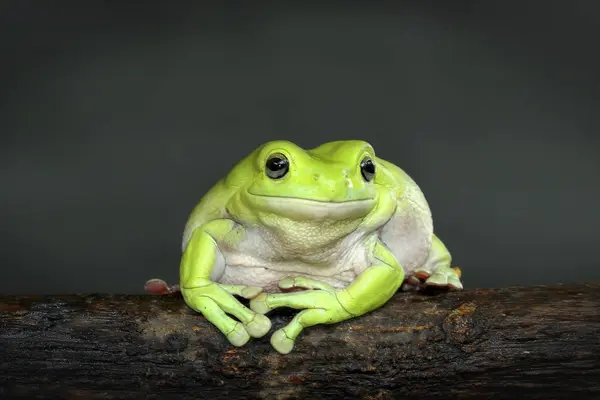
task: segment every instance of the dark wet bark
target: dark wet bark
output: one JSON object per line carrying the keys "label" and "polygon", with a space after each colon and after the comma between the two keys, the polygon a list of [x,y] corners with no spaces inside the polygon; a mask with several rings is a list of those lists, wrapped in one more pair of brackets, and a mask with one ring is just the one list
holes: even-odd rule
{"label": "dark wet bark", "polygon": [[[479,290],[433,295],[399,293],[383,308],[366,316],[335,325],[309,328],[300,336],[292,353],[281,356],[270,347],[268,336],[239,348],[231,347],[222,335],[201,316],[188,309],[178,294],[163,296],[121,296],[99,295],[34,297],[0,297],[0,398],[137,398],[195,399],[200,398],[399,398],[406,396],[425,398],[600,398],[600,284]],[[280,327],[294,313],[284,310],[273,314],[274,329]]]}

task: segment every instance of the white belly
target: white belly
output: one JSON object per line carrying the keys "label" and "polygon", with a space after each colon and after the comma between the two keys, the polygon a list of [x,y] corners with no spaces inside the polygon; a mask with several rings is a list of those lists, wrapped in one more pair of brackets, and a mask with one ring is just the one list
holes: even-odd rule
{"label": "white belly", "polygon": [[377,240],[376,232],[367,236],[356,233],[341,240],[333,246],[312,252],[306,252],[301,255],[286,256],[281,254],[281,250],[271,243],[265,243],[261,237],[250,237],[236,249],[222,249],[223,263],[220,273],[214,274],[212,279],[224,284],[232,284],[262,287],[264,291],[279,292],[278,282],[285,277],[294,277],[301,276],[327,283],[337,288],[344,288],[359,274],[372,263],[367,248]]}

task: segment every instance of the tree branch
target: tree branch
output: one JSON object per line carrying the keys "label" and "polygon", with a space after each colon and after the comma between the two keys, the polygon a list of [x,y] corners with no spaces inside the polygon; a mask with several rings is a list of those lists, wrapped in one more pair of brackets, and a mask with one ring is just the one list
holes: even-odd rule
{"label": "tree branch", "polygon": [[[300,336],[292,353],[281,356],[270,347],[268,336],[236,349],[200,315],[187,308],[179,294],[163,296],[129,296],[95,295],[31,297],[0,297],[0,398],[53,398],[171,398],[175,399],[220,398],[399,398],[406,395],[424,398],[559,398],[576,395],[580,398],[600,398],[600,284],[589,284],[491,290],[478,290],[432,295],[399,293],[384,307],[368,315],[335,325],[307,328]],[[283,310],[271,313],[274,329],[281,327],[295,312]]]}

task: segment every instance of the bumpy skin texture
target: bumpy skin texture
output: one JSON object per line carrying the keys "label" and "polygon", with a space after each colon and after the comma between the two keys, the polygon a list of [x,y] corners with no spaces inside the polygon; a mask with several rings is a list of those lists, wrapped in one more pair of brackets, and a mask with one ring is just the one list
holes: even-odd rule
{"label": "bumpy skin texture", "polygon": [[[398,167],[375,156],[373,148],[364,141],[343,141],[327,143],[311,150],[305,150],[287,141],[274,141],[261,146],[240,162],[203,197],[190,216],[183,237],[183,254],[180,269],[180,289],[187,304],[208,319],[236,346],[242,346],[252,337],[262,337],[271,329],[271,323],[265,314],[276,307],[289,307],[301,310],[287,326],[273,333],[271,343],[279,353],[289,353],[302,329],[318,324],[332,324],[370,312],[384,305],[402,285],[407,289],[428,285],[462,289],[459,270],[451,268],[451,255],[434,233],[430,209],[421,191],[414,181]],[[245,307],[235,296],[250,299],[250,308]]]}

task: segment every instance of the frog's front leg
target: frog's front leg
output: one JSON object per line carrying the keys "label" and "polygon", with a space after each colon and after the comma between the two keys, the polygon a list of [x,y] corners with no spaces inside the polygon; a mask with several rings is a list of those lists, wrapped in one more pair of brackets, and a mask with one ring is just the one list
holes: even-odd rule
{"label": "frog's front leg", "polygon": [[294,287],[299,287],[310,289],[299,292],[268,294],[262,293],[250,301],[250,307],[255,311],[263,314],[275,308],[286,307],[303,310],[296,315],[289,324],[275,332],[271,338],[271,344],[279,353],[286,354],[292,350],[295,340],[304,328],[320,324],[332,324],[363,315],[384,305],[396,292],[402,283],[404,276],[403,269],[388,249],[380,243],[377,243],[373,252],[378,263],[366,269],[351,282],[349,286],[343,289],[336,289],[328,284],[301,277],[283,279],[279,284],[282,289],[288,289]]}
{"label": "frog's front leg", "polygon": [[[180,269],[180,289],[186,303],[193,309],[202,314],[226,336],[232,345],[243,346],[251,337],[263,337],[270,329],[271,323],[268,318],[249,309],[239,302],[234,295],[250,299],[255,297],[262,292],[262,288],[239,285],[224,285],[214,281],[216,276],[222,273],[225,266],[223,257],[215,239],[221,239],[231,232],[235,225],[233,221],[223,219],[213,221],[204,226],[197,229],[192,235],[183,254]],[[233,319],[226,314],[234,315],[240,322]]]}
{"label": "frog's front leg", "polygon": [[428,257],[421,267],[414,270],[411,278],[418,284],[419,281],[424,282],[426,286],[431,286],[445,288],[452,290],[462,290],[463,286],[461,282],[461,270],[457,267],[451,268],[451,263],[452,259],[451,255],[441,240],[435,235],[432,236],[432,242]]}

